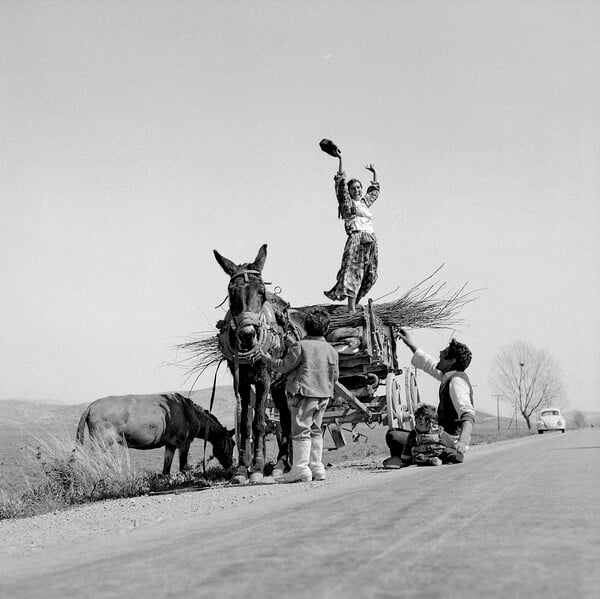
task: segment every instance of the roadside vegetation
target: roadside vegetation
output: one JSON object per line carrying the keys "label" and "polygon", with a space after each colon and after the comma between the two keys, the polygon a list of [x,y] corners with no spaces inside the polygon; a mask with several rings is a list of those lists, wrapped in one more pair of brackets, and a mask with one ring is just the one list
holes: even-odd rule
{"label": "roadside vegetation", "polygon": [[[29,448],[32,456],[41,470],[41,476],[33,483],[28,483],[26,492],[12,494],[0,491],[0,520],[22,518],[66,509],[81,504],[109,499],[129,498],[154,493],[171,492],[181,489],[200,488],[226,483],[232,477],[232,470],[226,470],[219,466],[213,466],[204,473],[201,462],[187,472],[164,476],[133,463],[128,449],[119,445],[106,446],[100,441],[89,440],[85,446],[75,445],[70,437],[54,436],[37,441],[35,446]],[[330,446],[324,457],[325,463],[333,467],[356,466],[376,468],[387,454],[385,439],[386,428],[379,426],[371,428],[361,424],[352,431],[346,430],[347,445],[337,450]],[[532,434],[528,429],[497,431],[485,425],[473,435],[472,444],[490,443]],[[267,476],[273,463],[269,463],[264,471]],[[275,452],[275,444],[272,438],[270,454]]]}
{"label": "roadside vegetation", "polygon": [[84,446],[74,446],[72,439],[61,437],[51,437],[42,441],[34,448],[30,448],[34,459],[38,461],[42,472],[42,477],[24,492],[17,494],[0,493],[0,520],[27,517],[66,509],[72,506],[101,500],[134,497],[147,494],[168,491],[183,487],[206,487],[217,481],[224,481],[230,478],[231,472],[219,467],[209,468],[204,475],[202,466],[171,476],[166,476],[135,466],[131,461],[128,449],[119,445],[106,446],[100,441],[91,440]]}

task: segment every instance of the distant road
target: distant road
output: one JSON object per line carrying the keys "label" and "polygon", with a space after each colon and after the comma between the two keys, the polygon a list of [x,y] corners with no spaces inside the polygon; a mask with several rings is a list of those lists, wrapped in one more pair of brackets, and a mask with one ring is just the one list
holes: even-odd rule
{"label": "distant road", "polygon": [[23,557],[3,559],[0,565],[0,597],[26,598],[140,597],[144,599],[174,597],[261,597],[345,598],[400,597],[547,597],[573,598],[600,597],[600,428],[526,438],[502,444],[475,448],[464,465],[376,472],[368,479],[342,481],[325,489],[284,497],[270,497],[257,504],[151,527]]}

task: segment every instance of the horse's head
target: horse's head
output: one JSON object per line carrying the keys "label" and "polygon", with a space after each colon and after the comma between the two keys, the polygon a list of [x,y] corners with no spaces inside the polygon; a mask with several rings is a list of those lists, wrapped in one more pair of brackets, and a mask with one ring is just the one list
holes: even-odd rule
{"label": "horse's head", "polygon": [[237,265],[214,250],[214,254],[217,261],[230,278],[228,290],[230,309],[233,320],[238,349],[242,351],[249,351],[257,344],[260,327],[260,314],[266,299],[265,285],[262,278],[262,270],[267,256],[267,245],[263,244],[260,248],[254,262]]}
{"label": "horse's head", "polygon": [[234,437],[235,433],[235,429],[230,429],[232,430],[225,429],[224,434],[220,435],[212,441],[213,451],[214,455],[225,469],[229,468],[233,462],[233,452],[235,445]]}

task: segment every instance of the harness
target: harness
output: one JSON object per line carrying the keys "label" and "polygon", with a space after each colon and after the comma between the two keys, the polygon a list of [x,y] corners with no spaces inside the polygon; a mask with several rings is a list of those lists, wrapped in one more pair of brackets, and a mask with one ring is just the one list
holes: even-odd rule
{"label": "harness", "polygon": [[[253,365],[259,357],[261,350],[279,358],[283,352],[284,345],[283,341],[284,333],[278,328],[273,306],[265,300],[260,312],[242,312],[233,318],[230,309],[221,323],[218,339],[219,348],[224,357],[229,361],[236,360],[243,365]],[[237,347],[237,340],[236,331],[246,326],[254,326],[257,331],[257,341],[252,349],[245,351],[240,351]]]}
{"label": "harness", "polygon": [[[223,319],[216,325],[219,329],[218,340],[219,349],[225,358],[230,361],[234,361],[241,365],[253,365],[259,357],[261,350],[277,358],[281,357],[285,349],[284,339],[286,334],[278,325],[272,304],[267,300],[262,305],[260,312],[244,311],[235,316],[232,315],[230,301],[230,308]],[[255,327],[257,334],[257,342],[250,350],[240,351],[237,346],[237,330],[249,326]],[[240,277],[244,277],[245,282],[249,283],[248,275],[253,274],[262,278],[261,271],[250,269],[243,269],[230,276],[230,283]]]}
{"label": "harness", "polygon": [[[236,399],[236,418],[235,422],[236,438],[239,447],[240,438],[239,429],[239,417],[241,413],[241,399],[239,395],[239,365],[252,365],[259,359],[261,350],[277,358],[282,356],[286,348],[284,341],[286,332],[278,326],[274,310],[272,304],[266,300],[262,304],[260,312],[243,311],[234,317],[231,311],[231,299],[230,307],[225,316],[216,326],[219,330],[218,339],[218,346],[224,358],[233,363],[234,391]],[[253,326],[257,331],[257,342],[250,350],[240,351],[237,346],[237,330],[247,326]],[[245,282],[249,283],[248,274],[254,274],[262,279],[262,274],[259,270],[243,269],[230,276],[230,283],[237,278],[243,276]],[[290,322],[286,311],[286,324]],[[263,285],[269,284],[263,281]]]}

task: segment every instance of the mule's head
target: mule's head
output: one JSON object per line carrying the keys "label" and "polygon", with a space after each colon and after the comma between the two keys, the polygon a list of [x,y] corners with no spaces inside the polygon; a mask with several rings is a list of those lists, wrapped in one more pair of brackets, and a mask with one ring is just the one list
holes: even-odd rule
{"label": "mule's head", "polygon": [[225,469],[229,468],[233,462],[233,452],[235,445],[234,437],[235,433],[235,429],[228,430],[224,427],[224,433],[217,438],[213,439],[212,443],[214,455]]}
{"label": "mule's head", "polygon": [[249,351],[257,344],[260,325],[260,313],[263,305],[266,300],[266,291],[262,276],[262,272],[267,254],[267,245],[263,244],[260,248],[254,262],[237,265],[214,250],[214,254],[217,261],[230,278],[228,289],[228,293],[231,313],[234,320],[238,349],[242,351]]}

